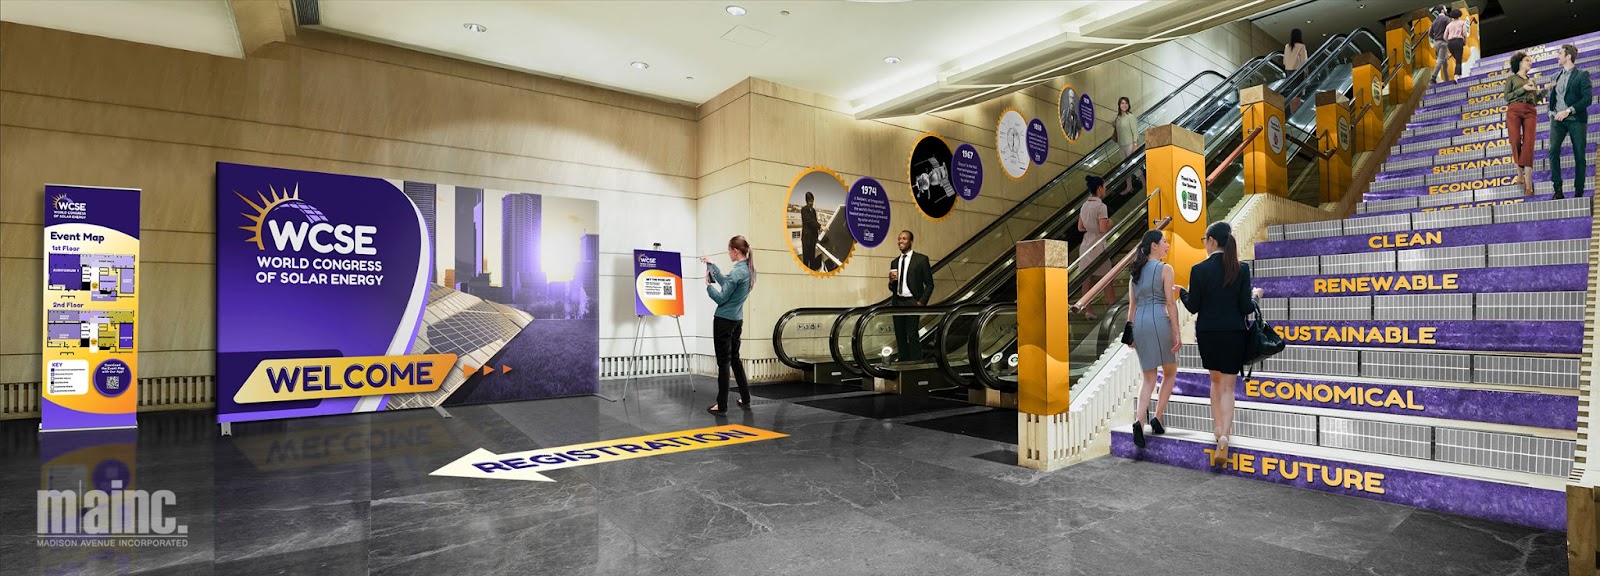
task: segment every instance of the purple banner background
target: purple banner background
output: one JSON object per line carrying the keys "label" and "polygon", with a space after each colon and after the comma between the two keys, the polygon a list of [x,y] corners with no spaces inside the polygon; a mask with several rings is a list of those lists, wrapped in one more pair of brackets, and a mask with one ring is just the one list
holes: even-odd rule
{"label": "purple banner background", "polygon": [[[1246,395],[1247,384],[1242,381],[1235,384],[1235,400],[1272,404],[1391,414],[1569,430],[1577,429],[1578,396],[1423,386],[1347,382],[1301,378],[1252,378],[1253,381],[1285,382],[1346,387],[1376,388],[1384,391],[1379,400],[1387,399],[1389,391],[1399,391],[1403,397],[1408,394],[1423,410],[1294,399],[1255,397]],[[1209,398],[1210,389],[1209,374],[1180,371],[1173,391],[1175,395]]]}
{"label": "purple banner background", "polygon": [[[1414,272],[1376,273],[1252,278],[1252,285],[1271,297],[1355,296],[1364,295],[1472,293],[1579,291],[1587,290],[1588,266],[1580,265],[1566,265],[1463,269]],[[1318,279],[1336,279],[1391,276],[1433,276],[1435,283],[1442,283],[1441,277],[1445,274],[1456,274],[1456,288],[1431,290],[1376,290],[1365,292],[1332,292],[1318,293],[1314,291],[1314,281]]]}
{"label": "purple banner background", "polygon": [[[125,234],[137,241],[140,237],[140,190],[126,189],[47,185],[45,191],[44,225],[47,237],[52,225],[79,224],[97,226]],[[137,426],[136,410],[131,409],[125,413],[98,413],[81,411],[58,404],[46,395],[41,395],[41,430],[67,430],[97,428],[124,428]],[[46,281],[67,280],[67,289],[76,290],[81,289],[81,272],[68,273],[52,273]],[[80,217],[74,212],[57,214],[57,199],[64,202],[79,203],[85,205]],[[45,242],[46,263],[54,262],[65,254],[50,253],[50,242]],[[133,373],[128,375],[131,382],[137,382],[136,363]],[[43,305],[49,307],[50,295],[46,291]],[[91,384],[96,365],[91,361],[90,376]],[[76,254],[62,259],[81,260]],[[99,390],[92,390],[89,394],[99,394]]]}
{"label": "purple banner background", "polygon": [[[1322,321],[1275,321],[1271,323],[1290,345],[1438,350],[1484,351],[1535,353],[1576,354],[1582,351],[1583,323],[1578,321],[1347,321],[1326,320]],[[1312,326],[1333,328],[1358,327],[1370,332],[1372,328],[1385,329],[1391,327],[1409,329],[1409,338],[1416,339],[1420,337],[1419,328],[1428,327],[1438,328],[1434,334],[1435,343],[1430,345],[1365,341],[1337,342],[1315,339],[1315,331],[1310,332],[1307,339],[1289,338],[1296,335],[1295,328]]]}
{"label": "purple banner background", "polygon": [[890,233],[891,204],[883,185],[871,177],[863,177],[855,181],[847,191],[845,215],[847,227],[855,242],[866,248],[874,248],[881,244]]}
{"label": "purple banner background", "polygon": [[1036,165],[1042,165],[1046,161],[1049,150],[1049,136],[1044,124],[1039,118],[1033,118],[1029,124],[1025,141],[1031,161]]}
{"label": "purple banner background", "polygon": [[1406,208],[1397,210],[1379,211],[1371,211],[1357,216],[1371,216],[1431,212],[1495,205],[1503,205],[1552,200],[1554,194],[1536,194],[1532,196],[1521,196],[1496,200],[1472,201],[1438,206]]}
{"label": "purple banner background", "polygon": [[[385,356],[398,328],[415,331],[424,309],[418,308],[414,317],[404,317],[413,292],[427,287],[414,285],[420,254],[428,243],[415,206],[398,187],[382,179],[224,163],[217,163],[217,403],[219,423],[353,412],[358,397],[236,405],[233,398],[260,360],[275,358]],[[252,222],[241,214],[256,213],[238,194],[260,204],[259,193],[272,197],[269,188],[281,194],[297,190],[301,202],[320,211],[329,223],[377,226],[372,245],[378,254],[359,258],[381,261],[384,280],[381,286],[350,286],[263,284],[256,282],[257,256],[325,257],[315,252],[277,251],[263,226],[264,250],[247,240],[250,234],[238,228]],[[280,204],[271,214],[294,209]]]}
{"label": "purple banner background", "polygon": [[1581,217],[1530,222],[1479,225],[1415,231],[1421,234],[1437,231],[1442,233],[1441,243],[1420,246],[1372,248],[1368,241],[1375,236],[1385,236],[1392,242],[1396,233],[1370,234],[1324,238],[1261,242],[1255,245],[1255,255],[1257,259],[1386,251],[1408,249],[1497,244],[1564,239],[1590,238],[1592,230],[1592,219]]}
{"label": "purple banner background", "polygon": [[959,196],[964,200],[969,201],[975,200],[980,194],[983,182],[983,165],[977,149],[969,143],[964,143],[957,147],[953,153],[952,159],[951,174]]}
{"label": "purple banner background", "polygon": [[[1559,532],[1566,531],[1566,496],[1563,492],[1362,464],[1354,464],[1316,458],[1240,448],[1231,449],[1232,454],[1249,454],[1255,456],[1258,473],[1247,474],[1229,467],[1210,469],[1209,459],[1204,451],[1210,444],[1147,435],[1147,448],[1140,449],[1132,443],[1131,433],[1119,430],[1112,433],[1112,455],[1198,470],[1213,470],[1220,474],[1427,509],[1446,513],[1493,520]],[[1327,486],[1319,480],[1312,483],[1303,482],[1304,474],[1294,481],[1275,474],[1261,475],[1260,458],[1264,456],[1337,468],[1342,467],[1383,474],[1384,494],[1374,494],[1358,490]]]}

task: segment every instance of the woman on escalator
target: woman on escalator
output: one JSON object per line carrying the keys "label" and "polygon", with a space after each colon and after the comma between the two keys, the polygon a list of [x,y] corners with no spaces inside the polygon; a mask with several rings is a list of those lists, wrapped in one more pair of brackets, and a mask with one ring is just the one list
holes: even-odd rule
{"label": "woman on escalator", "polygon": [[1218,221],[1207,228],[1203,244],[1209,257],[1191,268],[1190,279],[1193,290],[1175,287],[1187,310],[1196,315],[1195,338],[1203,367],[1210,372],[1210,395],[1214,432],[1217,444],[1210,463],[1216,467],[1226,461],[1234,416],[1234,390],[1237,376],[1244,366],[1250,336],[1248,315],[1258,309],[1252,297],[1260,297],[1260,291],[1252,289],[1250,269],[1237,259],[1237,243],[1227,222]]}
{"label": "woman on escalator", "polygon": [[[1096,260],[1103,254],[1105,249],[1103,238],[1110,231],[1112,224],[1108,209],[1103,200],[1106,194],[1106,187],[1102,178],[1098,176],[1087,175],[1085,181],[1089,196],[1080,209],[1079,215],[1078,230],[1084,234],[1079,249],[1078,270],[1083,271],[1083,267],[1094,265]],[[1107,273],[1110,263],[1108,262],[1090,272],[1090,287]],[[1109,305],[1115,301],[1114,289],[1108,285],[1104,291],[1106,295],[1105,303]],[[1086,309],[1085,318],[1098,319],[1097,315]]]}
{"label": "woman on escalator", "polygon": [[719,416],[725,414],[729,391],[729,375],[731,371],[738,385],[740,396],[737,405],[747,410],[751,407],[748,383],[740,355],[740,344],[742,333],[742,307],[755,283],[756,272],[749,244],[744,236],[734,236],[728,242],[727,253],[733,264],[728,274],[724,275],[717,266],[704,257],[700,260],[707,268],[707,293],[717,305],[714,315],[713,332],[715,353],[718,366],[718,390],[717,403],[709,407],[708,412]]}
{"label": "woman on escalator", "polygon": [[1144,431],[1148,402],[1157,382],[1157,369],[1161,370],[1162,385],[1154,413],[1148,420],[1153,435],[1164,434],[1165,430],[1160,421],[1173,388],[1177,373],[1177,353],[1182,346],[1175,299],[1168,296],[1173,292],[1174,269],[1163,261],[1171,247],[1162,231],[1152,230],[1145,233],[1136,249],[1136,255],[1131,268],[1129,315],[1135,348],[1143,375],[1143,382],[1136,404],[1137,419],[1133,426],[1133,440],[1140,449],[1145,446]]}
{"label": "woman on escalator", "polygon": [[[1122,153],[1119,162],[1124,161],[1135,153],[1139,146],[1139,136],[1137,115],[1131,111],[1131,102],[1128,97],[1124,96],[1118,99],[1118,111],[1113,124],[1114,132],[1113,136]],[[1131,172],[1125,177],[1122,195],[1131,194],[1135,188],[1137,178]]]}

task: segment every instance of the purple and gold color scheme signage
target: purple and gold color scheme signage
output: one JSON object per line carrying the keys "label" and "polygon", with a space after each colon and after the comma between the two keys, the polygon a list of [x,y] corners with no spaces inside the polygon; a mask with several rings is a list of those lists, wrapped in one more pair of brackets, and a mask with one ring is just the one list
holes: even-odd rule
{"label": "purple and gold color scheme signage", "polygon": [[[1566,497],[1565,492],[1357,463],[1343,462],[1297,455],[1233,447],[1225,464],[1216,470],[1222,474],[1343,495],[1359,497],[1453,514],[1488,519],[1555,531],[1566,530]],[[1117,456],[1200,470],[1208,470],[1212,445],[1160,436],[1148,437],[1145,449],[1135,447],[1130,433],[1113,432],[1112,453]]]}
{"label": "purple and gold color scheme signage", "polygon": [[[219,423],[590,394],[598,388],[598,211],[595,202],[538,195],[233,164],[217,164],[217,363]],[[539,368],[512,372],[513,367]]]}
{"label": "purple and gold color scheme signage", "polygon": [[1034,165],[1041,165],[1045,163],[1049,150],[1049,136],[1044,124],[1040,119],[1034,118],[1029,122],[1026,141],[1029,158]]}
{"label": "purple and gold color scheme signage", "polygon": [[41,431],[123,428],[136,426],[137,331],[140,240],[140,190],[48,185],[45,189],[44,226],[44,261]]}
{"label": "purple and gold color scheme signage", "polygon": [[857,180],[848,190],[845,214],[849,230],[856,243],[868,248],[874,248],[881,244],[889,234],[890,224],[891,206],[884,187],[875,179],[864,177]]}
{"label": "purple and gold color scheme signage", "polygon": [[1259,243],[1255,248],[1257,259],[1372,252],[1412,249],[1511,243],[1586,238],[1591,236],[1591,223],[1589,218],[1569,218],[1542,221],[1534,225],[1523,223],[1488,224],[1437,229],[1354,235],[1312,239],[1285,240]]}
{"label": "purple and gold color scheme signage", "polygon": [[1327,321],[1276,321],[1272,327],[1291,345],[1478,351],[1489,350],[1503,352],[1571,354],[1582,352],[1583,323],[1574,321],[1499,321],[1477,320],[1379,321]]}
{"label": "purple and gold color scheme signage", "polygon": [[1435,293],[1485,293],[1583,291],[1587,288],[1588,266],[1579,265],[1564,265],[1460,269],[1452,270],[1252,278],[1253,285],[1276,297],[1384,295]]}
{"label": "purple and gold color scheme signage", "polygon": [[[1570,430],[1577,426],[1578,396],[1461,388],[1317,380],[1286,376],[1264,376],[1244,380],[1235,387],[1235,398],[1241,401],[1376,413],[1392,414]],[[1180,372],[1172,392],[1181,396],[1208,398],[1210,394],[1209,375],[1197,372]]]}
{"label": "purple and gold color scheme signage", "polygon": [[636,304],[636,316],[683,316],[684,306],[681,254],[676,252],[645,250],[634,250],[634,269]]}
{"label": "purple and gold color scheme signage", "polygon": [[667,455],[689,451],[782,438],[787,434],[738,425],[718,426],[518,452],[497,454],[481,448],[434,471],[429,475],[474,478],[554,482],[545,476],[541,472],[660,455]]}
{"label": "purple and gold color scheme signage", "polygon": [[975,200],[980,194],[983,182],[983,164],[976,148],[970,144],[962,144],[955,149],[952,159],[951,175],[953,179],[959,196],[966,201]]}

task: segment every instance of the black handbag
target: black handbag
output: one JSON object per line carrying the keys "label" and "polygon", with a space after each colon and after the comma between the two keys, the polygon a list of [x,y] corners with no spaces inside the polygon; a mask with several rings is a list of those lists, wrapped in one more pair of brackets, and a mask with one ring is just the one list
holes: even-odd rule
{"label": "black handbag", "polygon": [[[1262,316],[1258,305],[1253,317],[1250,322],[1250,334],[1247,340],[1246,353],[1246,366],[1253,366],[1283,351],[1286,346],[1286,342]],[[1247,381],[1251,373],[1246,373]]]}
{"label": "black handbag", "polygon": [[1124,331],[1121,337],[1121,342],[1125,345],[1133,345],[1134,341],[1133,327],[1131,321],[1125,322]]}

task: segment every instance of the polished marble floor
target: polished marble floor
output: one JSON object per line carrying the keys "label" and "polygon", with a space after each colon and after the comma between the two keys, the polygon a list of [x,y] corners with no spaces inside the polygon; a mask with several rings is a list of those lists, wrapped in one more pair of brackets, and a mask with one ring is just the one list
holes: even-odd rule
{"label": "polished marble floor", "polygon": [[[887,404],[862,392],[774,388],[749,411],[734,410],[721,421],[704,412],[715,384],[681,376],[640,382],[629,401],[615,404],[593,397],[453,408],[449,420],[424,410],[237,425],[233,437],[219,437],[210,413],[142,414],[131,472],[138,488],[173,491],[176,517],[189,528],[186,547],[103,549],[39,547],[35,536],[36,496],[44,466],[34,421],[0,423],[0,574],[414,574],[426,576],[484,574],[846,575],[851,574],[1293,575],[1566,574],[1564,535],[1108,457],[1044,475],[1014,466],[1015,446],[967,431],[996,419],[979,407]],[[704,427],[724,422],[783,432],[786,438],[546,472],[555,483],[434,477],[428,473],[480,447],[499,453]]]}

